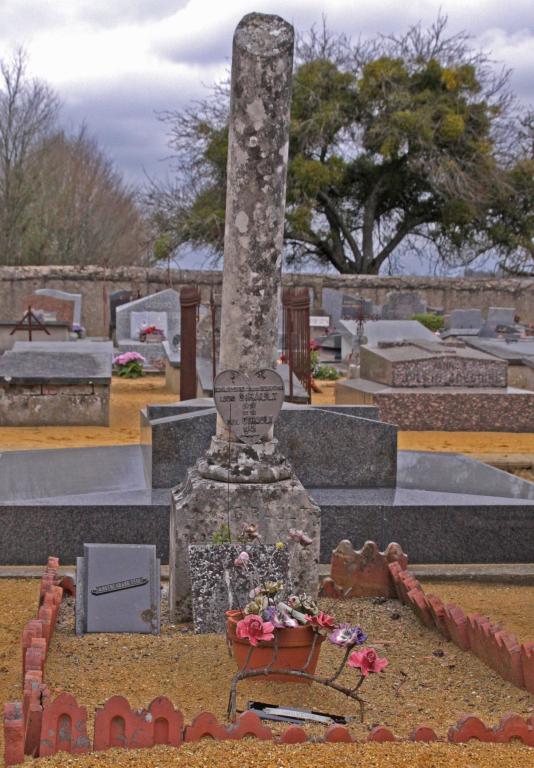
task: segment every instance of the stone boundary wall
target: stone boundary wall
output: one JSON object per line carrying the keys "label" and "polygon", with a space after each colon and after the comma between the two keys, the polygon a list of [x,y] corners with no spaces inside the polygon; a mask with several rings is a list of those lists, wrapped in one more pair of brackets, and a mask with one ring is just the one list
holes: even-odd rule
{"label": "stone boundary wall", "polygon": [[[95,710],[93,741],[88,737],[87,712],[70,693],[62,692],[53,702],[44,681],[45,663],[63,594],[76,594],[71,576],[59,577],[59,558],[50,557],[41,579],[37,619],[28,621],[22,633],[22,657],[23,701],[5,703],[3,715],[5,766],[24,764],[25,756],[46,757],[61,751],[78,754],[120,747],[131,749],[165,744],[177,747],[209,737],[215,740],[238,740],[249,736],[282,744],[308,743],[309,735],[301,726],[291,725],[277,738],[254,712],[244,712],[230,725],[221,724],[211,712],[200,712],[188,726],[181,712],[165,697],[156,697],[146,709],[134,710],[123,696],[113,696]],[[456,605],[444,608],[438,598],[426,597],[418,582],[396,561],[387,563],[387,557],[376,548],[375,554],[389,571],[402,601],[412,606],[425,626],[437,626],[442,633],[465,650],[469,647],[487,664],[483,654],[477,653],[479,638],[488,634],[484,628],[481,636],[477,626],[485,627],[489,620],[480,621],[477,625],[472,616],[466,618]],[[516,738],[534,748],[534,716],[525,719],[515,714],[507,714],[492,728],[474,715],[465,715],[448,729],[447,742],[458,744],[474,739],[485,742],[508,743]],[[421,724],[406,738],[400,738],[384,726],[374,726],[366,740],[373,742],[434,742],[440,740],[432,728]],[[323,743],[358,743],[345,726],[332,725],[326,729],[322,739],[312,738]],[[517,665],[510,664],[504,654],[498,663],[506,665],[504,678],[511,681]],[[496,627],[497,643],[509,649],[511,636]],[[531,643],[530,681],[533,685],[527,690],[534,691],[534,643]],[[449,626],[445,617],[449,608],[454,608],[454,615]]]}
{"label": "stone boundary wall", "polygon": [[[170,274],[164,269],[136,267],[118,267],[111,269],[94,266],[77,267],[73,266],[21,266],[17,267],[0,267],[0,321],[9,321],[20,318],[25,297],[41,288],[50,288],[82,294],[82,323],[90,335],[107,335],[108,316],[107,297],[111,292],[123,289],[137,291],[143,296],[170,287],[178,290],[185,285],[198,284],[203,302],[207,304],[212,288],[216,295],[220,295],[222,276],[220,271],[171,270]],[[485,313],[490,306],[515,307],[523,322],[534,323],[534,278],[447,278],[404,276],[372,276],[287,273],[283,277],[283,286],[308,287],[313,290],[314,308],[320,308],[322,288],[339,289],[350,295],[365,297],[378,304],[383,304],[389,291],[415,291],[430,307],[443,308],[446,313],[455,308],[479,308]]]}

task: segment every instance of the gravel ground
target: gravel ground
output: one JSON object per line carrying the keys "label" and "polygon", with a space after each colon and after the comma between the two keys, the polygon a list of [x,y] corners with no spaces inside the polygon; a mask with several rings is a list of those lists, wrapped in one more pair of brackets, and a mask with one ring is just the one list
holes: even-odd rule
{"label": "gravel ground", "polygon": [[[441,735],[464,713],[475,713],[490,724],[510,710],[527,716],[534,712],[534,697],[504,681],[472,655],[461,651],[418,623],[411,610],[395,601],[353,600],[336,605],[337,619],[361,624],[369,636],[368,645],[373,645],[391,661],[387,671],[368,678],[361,691],[366,703],[365,723],[352,722],[350,727],[355,737],[364,738],[372,727],[379,724],[389,726],[398,736],[407,736],[414,727],[423,723],[430,725]],[[73,636],[73,607],[64,602],[61,623],[56,632],[47,663],[47,682],[53,692],[69,691],[90,710],[113,694],[124,694],[134,707],[146,706],[156,695],[166,695],[181,709],[188,721],[202,710],[209,710],[224,720],[230,682],[235,670],[233,659],[229,658],[224,637],[212,635],[194,635],[187,626],[164,625],[161,636],[94,634],[79,639]],[[335,691],[318,686],[291,685],[261,681],[243,681],[238,689],[238,708],[244,708],[248,700],[253,699],[353,716],[358,712],[354,703]],[[327,675],[340,658],[341,650],[326,642],[322,648],[318,672]],[[339,681],[354,679],[355,672],[347,669]],[[322,728],[307,726],[311,736],[322,734]],[[323,608],[331,607],[331,603],[324,601]]]}
{"label": "gravel ground", "polygon": [[534,586],[519,586],[488,584],[469,582],[433,582],[422,582],[425,591],[439,596],[446,603],[454,603],[460,606],[466,613],[479,613],[489,617],[496,622],[501,622],[505,629],[513,633],[523,642],[534,642]]}
{"label": "gravel ground", "polygon": [[367,768],[494,768],[533,768],[533,748],[514,745],[469,744],[458,746],[434,743],[430,745],[414,744],[313,745],[283,746],[246,740],[232,744],[226,743],[215,744],[206,740],[199,743],[177,749],[162,747],[137,751],[116,750],[75,758],[65,754],[58,754],[51,758],[39,760],[38,768],[114,768],[123,766],[127,768],[185,768],[355,768],[361,765]]}
{"label": "gravel ground", "polygon": [[[374,724],[388,725],[399,736],[406,736],[416,724],[431,724],[441,737],[463,712],[475,713],[491,725],[510,710],[525,716],[534,713],[534,697],[506,683],[472,656],[439,639],[437,634],[420,626],[409,609],[393,601],[353,600],[337,606],[338,619],[360,622],[369,634],[370,643],[390,659],[390,666],[381,674],[370,679],[361,691],[367,702],[365,725],[351,724],[354,736],[363,740]],[[188,627],[164,625],[161,637],[135,635],[88,635],[78,640],[73,634],[73,604],[65,600],[47,663],[47,682],[54,695],[63,690],[73,693],[89,711],[115,693],[123,693],[134,707],[146,706],[156,695],[166,694],[184,712],[187,721],[204,708],[224,719],[228,687],[235,668],[221,636],[194,636]],[[457,766],[523,768],[534,765],[534,752],[517,744],[503,746],[474,744],[458,747],[445,744],[423,745],[301,745],[289,748],[246,740],[236,744],[216,744],[206,741],[176,750],[162,747],[143,752],[117,750],[86,756],[57,755],[37,763],[44,768],[81,768],[115,766],[162,768],[169,766],[202,768],[264,768],[352,766],[363,761],[367,767],[403,767],[453,768]],[[37,580],[1,580],[0,585],[0,686],[3,701],[20,698],[20,634],[23,624],[35,614],[38,586]],[[352,703],[336,692],[314,686],[244,682],[238,702],[243,706],[249,698],[349,715],[356,713]],[[326,673],[339,657],[339,651],[325,642],[318,671]],[[324,731],[309,727],[310,737]],[[501,595],[509,605],[509,595]]]}

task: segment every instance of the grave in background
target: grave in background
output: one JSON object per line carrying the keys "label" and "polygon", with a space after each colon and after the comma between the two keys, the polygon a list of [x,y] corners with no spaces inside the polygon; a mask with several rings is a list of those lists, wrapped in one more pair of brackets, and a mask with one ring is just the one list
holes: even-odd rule
{"label": "grave in background", "polygon": [[156,549],[155,545],[137,544],[83,544],[84,555],[76,559],[76,631],[78,635],[97,632],[160,634],[160,560],[156,558]]}
{"label": "grave in background", "polygon": [[110,342],[71,342],[34,341],[30,342],[16,342],[13,349],[6,352],[0,359],[0,423],[9,426],[45,426],[56,425],[107,426],[109,422],[109,403],[112,368],[112,350]]}
{"label": "grave in background", "polygon": [[69,302],[73,304],[72,323],[81,325],[82,311],[82,294],[78,293],[74,293],[53,289],[43,288],[45,289],[39,289],[35,291],[35,296],[48,296],[64,302]]}
{"label": "grave in background", "polygon": [[341,356],[345,361],[351,353],[355,363],[359,356],[359,349],[360,343],[375,346],[381,342],[425,341],[430,342],[436,342],[436,335],[416,320],[365,320],[360,330],[357,320],[342,320],[340,324],[341,334]]}
{"label": "grave in background", "polygon": [[463,339],[467,345],[508,362],[508,382],[510,386],[534,391],[534,338],[528,337],[512,340],[495,338],[491,339],[477,337]]}
{"label": "grave in background", "polygon": [[73,300],[65,300],[61,298],[53,296],[34,293],[24,298],[20,311],[26,310],[30,305],[34,314],[43,321],[48,322],[60,322],[68,324],[70,329],[74,322],[75,305]]}
{"label": "grave in background", "polygon": [[507,387],[507,362],[475,349],[467,348],[461,341],[454,345],[434,342],[379,342],[376,346],[365,345],[360,348],[360,378],[336,383],[336,404],[377,404],[382,420],[394,423],[401,429],[409,430],[480,431],[502,431],[529,432],[534,430],[534,392]]}
{"label": "grave in background", "polygon": [[382,312],[381,316],[383,320],[409,320],[416,314],[427,313],[427,304],[415,293],[411,291],[392,291],[387,294],[386,301],[382,307]]}
{"label": "grave in background", "polygon": [[[116,342],[120,353],[131,351],[139,352],[151,364],[164,364],[165,356],[163,341],[167,338],[172,344],[175,337],[180,335],[180,295],[172,289],[167,289],[162,291],[121,305],[116,307]],[[143,325],[150,325],[155,324],[165,335],[156,341],[141,341],[138,334]]]}

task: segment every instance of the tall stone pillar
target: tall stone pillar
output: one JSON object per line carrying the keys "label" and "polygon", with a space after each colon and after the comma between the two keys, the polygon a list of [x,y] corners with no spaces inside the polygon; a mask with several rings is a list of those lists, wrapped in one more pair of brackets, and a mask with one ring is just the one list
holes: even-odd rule
{"label": "tall stone pillar", "polygon": [[284,225],[286,180],[289,137],[289,118],[294,40],[292,27],[279,17],[254,14],[246,15],[236,29],[233,44],[232,75],[227,175],[220,359],[221,369],[239,369],[247,373],[262,368],[273,368],[276,362],[277,340],[277,291],[280,284]]}
{"label": "tall stone pillar", "polygon": [[[279,17],[253,13],[244,17],[235,31],[233,46],[221,326],[220,368],[251,374],[261,368],[275,368],[277,347],[277,298],[281,277],[294,34],[292,26]],[[264,542],[270,544],[286,539],[290,528],[302,529],[313,536],[313,545],[290,554],[291,578],[296,589],[315,593],[317,589],[320,525],[320,511],[295,476],[289,463],[280,453],[271,430],[263,440],[251,444],[238,441],[219,416],[217,431],[206,454],[189,471],[185,482],[173,491],[170,539],[170,611],[175,621],[190,619],[190,585],[187,546],[191,543],[208,543],[220,525],[229,523],[234,538],[246,523],[256,524]]]}

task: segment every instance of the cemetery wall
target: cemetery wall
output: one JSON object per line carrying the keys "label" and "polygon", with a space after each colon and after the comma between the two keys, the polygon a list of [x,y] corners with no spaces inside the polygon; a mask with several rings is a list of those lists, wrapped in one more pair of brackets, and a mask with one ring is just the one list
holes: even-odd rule
{"label": "cemetery wall", "polygon": [[[19,317],[26,297],[41,288],[51,288],[82,294],[82,322],[90,335],[106,334],[109,320],[106,297],[113,291],[124,289],[145,295],[170,287],[178,290],[185,285],[197,284],[200,288],[203,302],[208,303],[211,289],[220,294],[222,272],[215,271],[172,270],[169,277],[167,270],[136,267],[118,267],[108,271],[102,267],[44,266],[0,267],[0,321],[10,321]],[[319,308],[323,288],[339,289],[350,295],[365,297],[378,304],[383,304],[389,291],[415,291],[430,307],[441,308],[446,312],[456,308],[479,308],[485,313],[490,306],[515,307],[522,321],[534,323],[534,278],[447,278],[400,276],[387,277],[345,275],[286,274],[283,279],[284,286],[307,286],[313,290],[315,308]]]}

